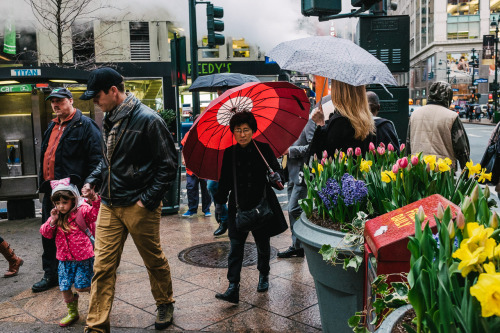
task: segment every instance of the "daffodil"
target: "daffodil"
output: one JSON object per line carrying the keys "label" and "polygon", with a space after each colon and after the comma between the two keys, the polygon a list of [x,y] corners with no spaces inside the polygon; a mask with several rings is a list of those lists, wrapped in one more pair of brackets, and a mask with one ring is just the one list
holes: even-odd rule
{"label": "daffodil", "polygon": [[466,166],[469,171],[469,178],[470,178],[476,174],[478,174],[481,170],[481,166],[478,162],[476,165],[474,165],[472,160],[466,163]]}
{"label": "daffodil", "polygon": [[496,272],[495,267],[493,263],[487,263],[483,266],[487,273],[480,274],[477,283],[470,288],[470,293],[481,303],[482,317],[489,317],[495,315],[500,317],[500,273]]}
{"label": "daffodil", "polygon": [[396,176],[391,170],[381,171],[381,178],[385,183],[389,183],[396,180]]}
{"label": "daffodil", "polygon": [[445,163],[451,166],[453,163],[451,159],[447,157],[444,159],[444,161]]}
{"label": "daffodil", "polygon": [[[319,164],[318,163],[317,170],[318,168],[318,173],[320,176],[323,170],[324,170],[323,165]],[[312,168],[312,173],[316,173],[316,168]]]}
{"label": "daffodil", "polygon": [[361,159],[360,167],[360,171],[365,172],[369,172],[371,167],[373,163],[371,160],[365,161],[367,160]]}
{"label": "daffodil", "polygon": [[429,164],[430,170],[435,170],[436,160],[436,156],[434,155],[425,155],[423,159],[426,164]]}
{"label": "daffodil", "polygon": [[452,257],[460,260],[460,264],[459,264],[458,268],[461,272],[462,276],[465,277],[472,271],[477,271],[480,264],[481,264],[487,259],[487,254],[483,250],[485,249],[481,247],[473,251],[471,251],[465,239],[461,244],[459,249],[456,250],[452,255]]}
{"label": "daffodil", "polygon": [[441,173],[448,171],[451,169],[449,165],[445,160],[446,159],[439,158],[437,162],[438,168]]}
{"label": "daffodil", "polygon": [[487,180],[491,181],[492,173],[486,173],[486,168],[483,168],[479,176],[478,182],[483,182],[484,184],[485,180]]}

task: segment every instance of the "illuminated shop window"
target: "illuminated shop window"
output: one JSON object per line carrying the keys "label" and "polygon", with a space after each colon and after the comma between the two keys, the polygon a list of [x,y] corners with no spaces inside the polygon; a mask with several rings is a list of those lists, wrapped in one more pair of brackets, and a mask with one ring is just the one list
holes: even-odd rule
{"label": "illuminated shop window", "polygon": [[[202,52],[202,58],[219,58],[220,54],[219,49],[219,45],[217,45],[213,48],[209,49],[203,49]],[[205,35],[202,39],[202,46],[208,46],[208,37],[206,36]]]}
{"label": "illuminated shop window", "polygon": [[479,0],[474,0],[470,1],[464,0],[448,0],[447,9],[448,15],[456,16],[465,15],[475,15],[479,14]]}
{"label": "illuminated shop window", "polygon": [[236,58],[246,58],[250,57],[250,49],[248,44],[246,43],[244,38],[240,38],[242,39],[233,39],[232,45],[233,51],[233,57]]}

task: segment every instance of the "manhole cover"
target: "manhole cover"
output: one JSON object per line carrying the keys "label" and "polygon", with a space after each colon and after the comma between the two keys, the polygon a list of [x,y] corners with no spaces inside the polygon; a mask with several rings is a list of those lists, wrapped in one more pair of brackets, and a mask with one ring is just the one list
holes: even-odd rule
{"label": "manhole cover", "polygon": [[[197,266],[215,268],[227,268],[228,258],[230,250],[230,242],[215,242],[213,243],[201,244],[185,249],[179,253],[178,258],[183,262]],[[257,251],[255,243],[246,242],[245,246],[243,262],[243,266],[251,266],[257,264]],[[271,246],[271,254],[270,258],[272,259],[276,258],[278,250]]]}

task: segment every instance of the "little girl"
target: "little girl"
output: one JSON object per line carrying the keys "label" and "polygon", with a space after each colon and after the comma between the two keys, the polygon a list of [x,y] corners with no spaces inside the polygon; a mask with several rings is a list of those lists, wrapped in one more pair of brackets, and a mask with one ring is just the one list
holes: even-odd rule
{"label": "little girl", "polygon": [[91,206],[81,199],[77,188],[74,184],[70,184],[70,178],[60,180],[51,181],[52,193],[51,199],[55,207],[51,212],[50,218],[39,228],[42,236],[50,239],[55,236],[57,250],[56,257],[59,261],[58,273],[60,289],[68,309],[68,315],[61,320],[59,326],[64,327],[68,326],[79,320],[78,307],[78,293],[73,293],[72,288],[73,283],[78,292],[90,292],[91,281],[93,274],[94,253],[90,235],[95,235],[95,224],[100,206],[100,198],[97,194],[88,200],[92,202]]}

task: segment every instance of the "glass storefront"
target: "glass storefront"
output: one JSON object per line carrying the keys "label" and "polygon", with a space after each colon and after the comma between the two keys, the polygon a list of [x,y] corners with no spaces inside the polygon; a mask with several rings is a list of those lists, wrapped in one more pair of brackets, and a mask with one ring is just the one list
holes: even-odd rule
{"label": "glass storefront", "polygon": [[248,44],[249,43],[246,43],[244,38],[239,39],[233,38],[233,46],[232,44],[233,52],[233,57],[236,58],[249,58],[250,56],[250,48]]}
{"label": "glass storefront", "polygon": [[159,111],[163,110],[164,103],[163,98],[163,88],[162,79],[131,79],[125,81],[125,90],[130,92],[134,94],[141,102],[149,107],[154,110],[159,112]]}
{"label": "glass storefront", "polygon": [[448,15],[456,16],[469,15],[474,15],[479,14],[479,0],[448,0],[447,11]]}

